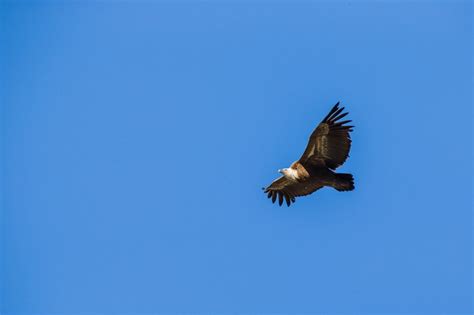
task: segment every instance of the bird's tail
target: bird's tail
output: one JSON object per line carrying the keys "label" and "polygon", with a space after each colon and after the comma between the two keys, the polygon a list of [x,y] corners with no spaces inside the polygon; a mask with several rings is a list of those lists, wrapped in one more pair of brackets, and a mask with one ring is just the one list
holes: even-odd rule
{"label": "bird's tail", "polygon": [[334,186],[333,186],[336,190],[341,191],[350,191],[354,189],[354,179],[352,175],[353,174],[341,173],[336,173],[335,175]]}

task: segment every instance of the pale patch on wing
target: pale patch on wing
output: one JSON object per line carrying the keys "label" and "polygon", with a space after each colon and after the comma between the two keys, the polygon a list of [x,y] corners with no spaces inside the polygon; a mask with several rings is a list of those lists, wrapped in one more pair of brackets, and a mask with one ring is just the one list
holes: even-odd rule
{"label": "pale patch on wing", "polygon": [[327,157],[327,152],[326,148],[328,147],[328,139],[326,136],[322,136],[321,138],[316,141],[317,149],[317,151],[321,153],[326,159]]}
{"label": "pale patch on wing", "polygon": [[310,153],[309,151],[308,157],[310,157],[314,155],[315,148],[316,146],[315,145],[311,145]]}

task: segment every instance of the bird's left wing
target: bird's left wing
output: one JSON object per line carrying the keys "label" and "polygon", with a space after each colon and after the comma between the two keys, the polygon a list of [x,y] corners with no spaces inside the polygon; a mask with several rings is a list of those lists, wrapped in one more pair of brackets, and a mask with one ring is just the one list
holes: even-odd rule
{"label": "bird's left wing", "polygon": [[300,182],[296,181],[287,179],[285,176],[281,176],[264,189],[264,193],[267,193],[268,198],[272,198],[273,203],[278,199],[280,207],[282,205],[284,198],[288,206],[293,202],[295,202],[295,198],[299,196],[303,196],[308,195],[319,189],[323,187],[323,185],[317,181],[310,179],[306,181]]}

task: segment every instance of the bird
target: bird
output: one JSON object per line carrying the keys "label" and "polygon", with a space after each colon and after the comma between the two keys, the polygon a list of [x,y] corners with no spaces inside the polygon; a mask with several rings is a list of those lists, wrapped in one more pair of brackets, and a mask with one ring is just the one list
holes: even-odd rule
{"label": "bird", "polygon": [[348,124],[353,120],[340,120],[350,113],[344,111],[345,107],[339,107],[340,103],[338,101],[310,135],[308,143],[301,157],[287,168],[277,170],[282,176],[276,179],[267,187],[262,189],[272,201],[274,204],[277,199],[280,206],[282,205],[284,198],[288,207],[296,201],[296,197],[309,195],[325,186],[334,188],[338,191],[351,191],[355,189],[353,175],[348,173],[337,173],[333,171],[343,164],[349,156],[352,141],[350,135],[353,130],[354,126]]}

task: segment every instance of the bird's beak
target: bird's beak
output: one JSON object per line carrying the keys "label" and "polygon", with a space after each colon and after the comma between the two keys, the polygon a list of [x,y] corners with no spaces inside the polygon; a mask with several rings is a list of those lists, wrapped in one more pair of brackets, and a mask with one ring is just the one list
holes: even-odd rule
{"label": "bird's beak", "polygon": [[278,169],[279,174],[280,173],[283,173],[283,170],[282,169]]}

